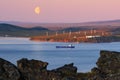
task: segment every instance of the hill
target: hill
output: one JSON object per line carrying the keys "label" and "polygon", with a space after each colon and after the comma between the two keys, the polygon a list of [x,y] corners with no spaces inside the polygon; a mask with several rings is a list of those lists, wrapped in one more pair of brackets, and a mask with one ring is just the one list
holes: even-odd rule
{"label": "hill", "polygon": [[3,23],[1,24],[0,25],[0,31],[16,31],[23,30],[27,30],[27,29],[19,26],[8,24]]}
{"label": "hill", "polygon": [[76,23],[37,23],[25,22],[21,22],[5,21],[0,21],[0,36],[8,36],[23,37],[39,36],[47,35],[56,34],[56,32],[57,30],[57,33],[70,32],[70,31],[73,32],[87,30],[92,30],[90,29],[96,30],[94,29],[99,30],[104,30],[112,32],[116,34],[120,34],[120,20],[110,20],[106,21],[98,21],[92,22]]}
{"label": "hill", "polygon": [[6,21],[0,21],[0,23],[4,23],[2,22],[6,23],[16,25],[23,27],[31,28],[37,26],[41,26],[45,28],[47,28],[51,30],[61,30],[65,28],[72,27],[79,27],[86,28],[84,27],[89,28],[87,27],[92,28],[102,28],[106,27],[109,28],[113,28],[120,27],[120,20],[118,19],[119,20],[114,20],[100,21],[85,22],[79,23],[39,23],[25,22],[20,22]]}
{"label": "hill", "polygon": [[50,31],[46,28],[40,27],[39,26],[32,28],[26,28],[14,25],[3,23],[1,23],[0,26],[0,36],[10,36],[14,37],[12,36],[17,37],[28,37],[38,35],[43,35],[45,31]]}
{"label": "hill", "polygon": [[120,35],[120,28],[116,28],[110,31],[113,32],[115,34],[116,34]]}
{"label": "hill", "polygon": [[78,27],[67,27],[69,28],[65,28],[61,30],[58,31],[61,31],[64,32],[62,31],[67,32],[76,32],[86,30],[92,29],[90,28]]}

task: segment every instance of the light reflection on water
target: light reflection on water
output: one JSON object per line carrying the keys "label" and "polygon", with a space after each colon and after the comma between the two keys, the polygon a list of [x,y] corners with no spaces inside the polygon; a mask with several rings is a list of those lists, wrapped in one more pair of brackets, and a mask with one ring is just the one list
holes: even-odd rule
{"label": "light reflection on water", "polygon": [[91,71],[89,70],[95,66],[96,66],[96,62],[99,57],[99,54],[100,50],[120,51],[120,42],[108,43],[88,43],[72,44],[75,45],[75,49],[56,49],[56,46],[61,45],[69,45],[69,43],[60,43],[42,42],[37,42],[29,41],[29,39],[25,38],[0,38],[0,57],[10,61],[16,64],[16,61],[22,58],[35,59],[45,61],[49,63],[48,68],[49,69],[54,69],[58,67],[63,66],[65,64],[72,63],[72,62],[78,67],[78,71],[82,72]]}

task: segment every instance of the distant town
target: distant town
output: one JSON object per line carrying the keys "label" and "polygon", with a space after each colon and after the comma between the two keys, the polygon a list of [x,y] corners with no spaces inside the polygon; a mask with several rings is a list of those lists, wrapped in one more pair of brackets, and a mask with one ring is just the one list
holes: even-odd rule
{"label": "distant town", "polygon": [[30,40],[34,41],[38,41],[59,42],[73,42],[77,43],[86,42],[94,42],[98,43],[103,42],[116,42],[120,41],[120,20],[113,20],[111,21],[100,21],[96,22],[78,23],[33,23],[11,22],[0,22],[0,37],[26,37],[30,38]]}
{"label": "distant town", "polygon": [[46,36],[35,36],[30,38],[30,40],[36,41],[40,41],[44,42],[42,41],[55,42],[73,42],[77,43],[86,42],[97,42],[95,43],[104,42],[115,42],[113,41],[117,42],[115,41],[120,41],[120,35],[113,35],[112,32],[108,32],[103,30],[84,30],[86,31],[81,31],[73,32],[69,31],[71,32],[67,32],[63,31],[63,33],[59,33],[59,35],[56,31],[56,34],[52,35],[49,35],[48,31],[47,33],[46,31]]}

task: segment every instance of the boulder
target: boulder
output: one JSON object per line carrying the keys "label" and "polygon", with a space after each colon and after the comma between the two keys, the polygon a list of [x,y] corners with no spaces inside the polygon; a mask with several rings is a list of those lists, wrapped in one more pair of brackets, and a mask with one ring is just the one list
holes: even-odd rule
{"label": "boulder", "polygon": [[73,67],[73,63],[64,65],[65,66],[52,70],[48,70],[46,69],[48,64],[49,63],[45,62],[36,60],[31,59],[33,60],[29,60],[25,58],[22,59],[18,61],[17,62],[18,69],[19,69],[23,76],[25,80],[76,80],[75,78],[77,71],[77,69],[74,65]]}
{"label": "boulder", "polygon": [[47,75],[48,73],[46,69],[48,64],[49,63],[37,60],[32,60],[34,59],[30,60],[29,60],[25,58],[22,59],[18,61],[17,62],[18,69],[19,69],[23,76],[25,80],[47,80]]}
{"label": "boulder", "polygon": [[92,69],[91,71],[92,72],[90,73],[95,75],[91,77],[93,78],[89,80],[120,80],[120,52],[108,51],[103,50],[100,52],[100,56],[96,64],[97,64],[97,67]]}
{"label": "boulder", "polygon": [[15,65],[1,58],[0,59],[0,80],[25,80],[23,79],[22,78],[22,77],[19,71]]}
{"label": "boulder", "polygon": [[1,58],[0,59],[0,80],[120,80],[120,52],[108,51],[103,50],[101,51],[100,52],[100,56],[97,62],[96,61],[97,66],[92,69],[91,68],[91,72],[85,73],[77,73],[77,67],[75,67],[73,63],[64,65],[65,66],[60,67],[56,69],[51,70],[47,70],[47,67],[48,63],[46,62],[41,61],[32,59],[33,60],[29,60],[25,58],[22,59],[17,61],[17,67],[11,63]]}
{"label": "boulder", "polygon": [[51,72],[54,72],[58,74],[59,73],[62,78],[62,80],[77,80],[75,79],[77,72],[77,67],[73,66],[74,64],[72,62],[71,64],[67,64],[62,67],[52,70]]}
{"label": "boulder", "polygon": [[61,73],[56,71],[48,71],[48,80],[62,80],[62,78],[63,78]]}
{"label": "boulder", "polygon": [[120,52],[108,51],[101,51],[100,53],[100,57],[97,62],[98,63],[96,63],[98,67],[101,71],[106,73],[107,74],[111,74],[120,73]]}

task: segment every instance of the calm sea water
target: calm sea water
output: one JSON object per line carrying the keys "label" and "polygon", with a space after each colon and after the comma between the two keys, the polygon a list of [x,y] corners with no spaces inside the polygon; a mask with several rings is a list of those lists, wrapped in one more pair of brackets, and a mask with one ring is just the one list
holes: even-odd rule
{"label": "calm sea water", "polygon": [[35,42],[28,40],[30,39],[24,38],[0,38],[0,57],[10,61],[15,64],[16,64],[16,61],[22,58],[26,58],[31,59],[41,60],[49,63],[48,68],[49,70],[57,68],[63,66],[65,64],[74,63],[74,64],[78,69],[79,72],[86,72],[90,71],[90,69],[96,66],[96,62],[99,57],[99,54],[100,50],[120,51],[120,42],[106,43],[88,43],[72,44],[76,47],[73,49],[65,49],[67,48],[61,49],[56,49],[56,46],[60,45],[69,45],[70,43],[48,42]]}

